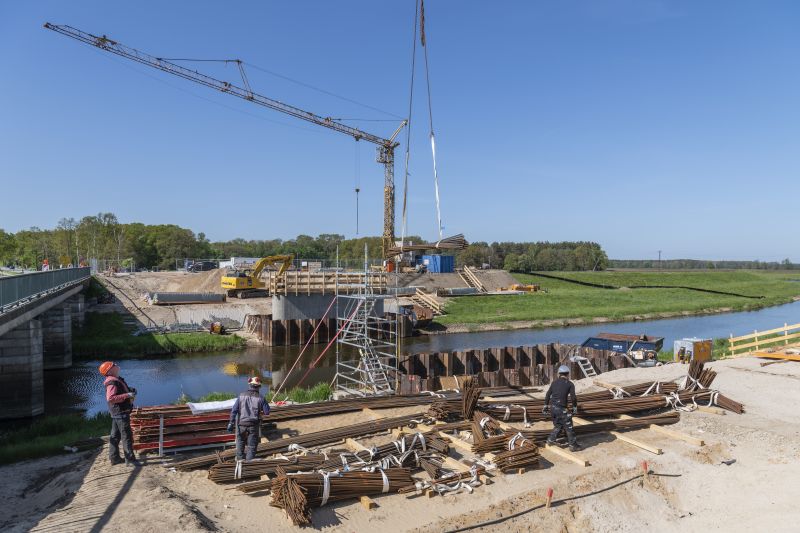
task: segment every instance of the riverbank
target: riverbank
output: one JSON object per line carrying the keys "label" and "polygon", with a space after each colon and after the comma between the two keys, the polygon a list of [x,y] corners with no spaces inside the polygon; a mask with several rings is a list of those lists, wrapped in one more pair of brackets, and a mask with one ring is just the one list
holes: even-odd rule
{"label": "riverbank", "polygon": [[[50,456],[98,447],[103,444],[99,437],[110,434],[111,417],[107,413],[98,413],[89,417],[78,414],[49,415],[29,421],[19,422],[18,425],[4,427],[0,432],[0,464],[7,464],[24,460]],[[70,451],[64,448],[71,447]]]}
{"label": "riverbank", "polygon": [[158,334],[148,333],[133,335],[133,330],[125,324],[121,315],[116,313],[87,313],[85,326],[73,333],[73,357],[80,358],[126,356],[125,357],[236,350],[245,348],[247,340],[236,335],[212,335],[204,332],[190,333],[174,333]]}
{"label": "riverbank", "polygon": [[447,314],[439,317],[427,333],[455,333],[572,326],[695,316],[755,310],[800,300],[800,283],[795,282],[799,275],[794,272],[586,272],[558,273],[560,277],[614,288],[602,288],[529,274],[514,274],[520,283],[540,284],[546,291],[527,294],[453,298],[446,306]]}

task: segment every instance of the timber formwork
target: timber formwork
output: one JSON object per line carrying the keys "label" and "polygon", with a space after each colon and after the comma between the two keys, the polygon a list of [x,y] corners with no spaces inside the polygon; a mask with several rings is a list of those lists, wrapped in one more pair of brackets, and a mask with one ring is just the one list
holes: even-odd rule
{"label": "timber formwork", "polygon": [[337,294],[342,295],[359,294],[367,282],[374,294],[385,294],[389,285],[387,273],[379,272],[371,272],[366,274],[362,272],[288,271],[280,275],[276,273],[268,273],[266,285],[271,295],[278,295],[295,296],[317,294]]}

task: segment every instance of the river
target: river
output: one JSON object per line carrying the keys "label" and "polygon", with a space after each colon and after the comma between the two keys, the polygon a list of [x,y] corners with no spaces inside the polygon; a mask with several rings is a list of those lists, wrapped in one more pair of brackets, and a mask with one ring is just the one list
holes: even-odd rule
{"label": "river", "polygon": [[[746,334],[755,330],[765,330],[800,321],[800,301],[754,311],[647,321],[601,324],[586,326],[434,335],[405,339],[402,348],[403,353],[459,350],[463,349],[529,345],[554,342],[580,343],[595,333],[604,332],[665,336],[664,349],[671,350],[674,340],[686,337],[715,338]],[[183,393],[197,397],[212,391],[236,392],[246,387],[247,377],[255,373],[272,378],[275,383],[280,382],[300,351],[299,347],[251,348],[233,353],[188,354],[179,356],[118,359],[123,377],[139,391],[138,401],[146,405],[172,403]],[[45,372],[45,411],[51,413],[78,410],[91,414],[106,409],[101,378],[96,370],[102,360],[83,360],[75,362],[71,369]],[[316,368],[310,370],[302,385],[309,385],[332,380],[335,373],[335,356],[332,348]],[[306,372],[310,364],[324,349],[323,345],[309,346],[298,367],[287,382],[289,386],[295,385]]]}

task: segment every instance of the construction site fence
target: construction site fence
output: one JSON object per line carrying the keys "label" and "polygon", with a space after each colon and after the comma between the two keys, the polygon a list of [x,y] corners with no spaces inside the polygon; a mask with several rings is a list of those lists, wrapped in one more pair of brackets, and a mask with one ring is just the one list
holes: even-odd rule
{"label": "construction site fence", "polygon": [[[265,346],[301,346],[307,343],[314,344],[328,343],[335,338],[337,329],[337,318],[317,319],[295,319],[273,320],[271,314],[264,315],[248,315],[244,325],[244,329],[257,336]],[[397,318],[397,332],[400,337],[409,337],[413,335],[413,322],[409,316],[401,315],[396,317],[392,314],[386,314],[387,318],[392,319],[380,323],[381,332],[376,332],[376,338],[380,340],[394,339],[395,318]]]}
{"label": "construction site fence", "polygon": [[734,337],[732,334],[729,339],[728,355],[742,355],[756,351],[764,348],[800,342],[800,323],[790,325],[785,323],[782,327],[761,331],[755,331],[750,334]]}

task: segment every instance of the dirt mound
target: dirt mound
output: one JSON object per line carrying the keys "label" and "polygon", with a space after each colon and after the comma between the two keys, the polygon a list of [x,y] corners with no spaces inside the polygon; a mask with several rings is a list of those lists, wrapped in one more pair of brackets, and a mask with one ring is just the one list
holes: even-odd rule
{"label": "dirt mound", "polygon": [[181,280],[179,286],[174,290],[177,292],[199,292],[222,293],[226,292],[220,287],[221,279],[226,274],[226,269],[215,269],[205,272],[191,273],[187,273],[185,277]]}

